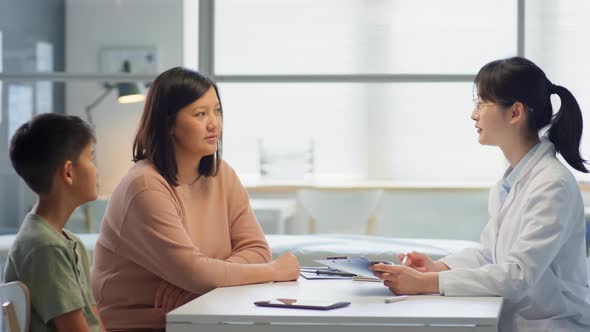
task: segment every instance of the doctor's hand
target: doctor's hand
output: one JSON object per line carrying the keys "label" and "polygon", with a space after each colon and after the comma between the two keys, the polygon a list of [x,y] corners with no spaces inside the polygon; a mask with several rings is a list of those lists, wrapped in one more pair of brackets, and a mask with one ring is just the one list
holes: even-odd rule
{"label": "doctor's hand", "polygon": [[384,280],[384,285],[390,289],[394,293],[398,295],[409,295],[431,293],[439,293],[438,280],[438,273],[425,273],[419,272],[409,267],[401,265],[394,265],[376,264],[369,267],[371,268],[377,277]]}
{"label": "doctor's hand", "polygon": [[407,259],[405,265],[417,271],[422,272],[439,272],[444,271],[449,269],[447,265],[441,262],[434,262],[428,255],[414,251],[407,254],[399,254],[397,257],[401,263],[406,255]]}
{"label": "doctor's hand", "polygon": [[272,267],[274,277],[274,281],[290,281],[298,279],[300,270],[300,266],[298,261],[295,255],[289,252],[287,252],[278,257],[278,258],[270,263],[271,269]]}

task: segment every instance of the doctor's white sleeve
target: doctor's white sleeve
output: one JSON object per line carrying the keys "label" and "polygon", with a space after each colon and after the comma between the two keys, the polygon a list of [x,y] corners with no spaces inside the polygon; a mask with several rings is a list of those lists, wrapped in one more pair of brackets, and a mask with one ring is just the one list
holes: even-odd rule
{"label": "doctor's white sleeve", "polygon": [[484,265],[478,268],[462,268],[441,272],[439,276],[439,286],[441,294],[449,296],[499,296],[517,300],[525,296],[528,289],[538,281],[548,268],[573,230],[575,212],[577,205],[571,205],[578,200],[569,186],[566,179],[555,179],[537,184],[525,203],[521,228],[513,230],[520,233],[516,242],[510,244],[510,248],[502,263]]}

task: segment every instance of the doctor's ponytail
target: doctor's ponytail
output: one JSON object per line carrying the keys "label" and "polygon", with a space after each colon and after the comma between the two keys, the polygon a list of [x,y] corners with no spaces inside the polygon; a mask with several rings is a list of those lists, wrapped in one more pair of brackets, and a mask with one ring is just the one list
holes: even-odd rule
{"label": "doctor's ponytail", "polygon": [[[569,90],[561,86],[552,84],[541,69],[530,60],[520,57],[514,57],[490,62],[482,67],[476,76],[474,82],[477,88],[478,98],[487,102],[493,102],[508,107],[519,101],[525,106],[528,130],[531,134],[538,135],[539,131],[549,126],[548,133],[550,141],[554,144],[556,151],[560,153],[568,164],[580,172],[589,173],[585,165],[585,161],[581,156],[579,150],[583,126],[583,122],[581,110],[576,100]],[[561,100],[561,106],[558,112],[554,115],[550,98],[552,94],[557,94]]]}
{"label": "doctor's ponytail", "polygon": [[581,172],[588,173],[588,169],[584,165],[585,161],[581,156],[579,150],[583,126],[583,120],[581,110],[578,103],[569,90],[561,86],[551,84],[551,93],[557,94],[561,101],[561,106],[553,120],[549,132],[549,139],[555,145],[556,151],[560,153],[570,166]]}

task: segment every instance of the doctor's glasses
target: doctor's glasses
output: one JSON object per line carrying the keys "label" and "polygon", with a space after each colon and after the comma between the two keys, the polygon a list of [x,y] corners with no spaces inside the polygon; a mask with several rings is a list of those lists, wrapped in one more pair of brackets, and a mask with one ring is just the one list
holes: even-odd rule
{"label": "doctor's glasses", "polygon": [[[513,103],[508,104],[502,103],[484,103],[479,100],[480,99],[475,98],[473,99],[474,109],[473,107],[474,112],[479,113],[479,110],[480,112],[482,106],[501,105],[505,106],[503,107],[508,107],[508,106]],[[534,109],[525,105],[525,110],[529,112],[533,112],[535,110]]]}
{"label": "doctor's glasses", "polygon": [[482,105],[483,106],[487,106],[496,105],[499,103],[482,103],[479,99],[475,98],[473,100],[474,108],[473,108],[475,112],[479,112]]}

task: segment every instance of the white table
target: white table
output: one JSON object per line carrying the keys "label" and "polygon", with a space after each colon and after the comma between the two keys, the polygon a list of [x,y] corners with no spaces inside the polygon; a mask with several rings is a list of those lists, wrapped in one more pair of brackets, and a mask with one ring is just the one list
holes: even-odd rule
{"label": "white table", "polygon": [[[484,331],[489,332],[496,331],[502,304],[502,297],[469,297],[413,296],[405,301],[388,304],[384,304],[384,298],[392,295],[381,283],[344,280],[306,280],[300,277],[297,282],[261,284],[235,287],[219,288],[202,296],[167,314],[167,322],[166,331],[171,332],[185,332],[189,331],[212,332],[230,331],[250,332],[280,331],[284,332],[299,331],[332,331],[337,332],[368,331]],[[256,307],[252,302],[274,298],[327,299],[337,301],[350,301],[351,305],[344,308],[322,311]]]}

